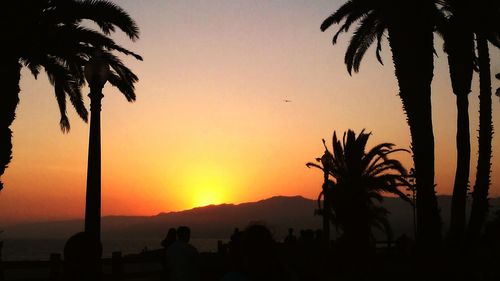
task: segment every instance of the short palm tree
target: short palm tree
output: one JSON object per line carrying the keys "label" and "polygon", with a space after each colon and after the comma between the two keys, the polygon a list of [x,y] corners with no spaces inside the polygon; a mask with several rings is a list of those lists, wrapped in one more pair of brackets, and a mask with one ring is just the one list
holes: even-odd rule
{"label": "short palm tree", "polygon": [[[108,81],[119,89],[129,101],[135,100],[134,83],[138,81],[137,76],[122,63],[120,59],[110,52],[115,51],[143,60],[140,56],[117,45],[108,35],[118,27],[133,40],[137,39],[139,34],[137,25],[125,11],[111,2],[103,0],[18,0],[9,2],[3,9],[4,13],[1,19],[2,26],[9,26],[3,33],[3,62],[0,66],[0,80],[3,90],[0,94],[0,176],[3,175],[12,157],[12,132],[10,127],[15,117],[16,108],[19,101],[19,91],[20,73],[23,66],[27,67],[36,78],[42,68],[46,73],[54,88],[61,115],[60,126],[64,133],[70,129],[69,121],[66,115],[66,95],[81,118],[86,122],[88,113],[83,103],[80,89],[85,82],[83,72],[83,67],[96,50],[102,50],[104,56],[108,61],[112,70]],[[101,29],[102,33],[86,27],[81,22],[85,19],[92,21]],[[4,185],[0,181],[0,190]]]}
{"label": "short palm tree", "polygon": [[359,23],[349,43],[345,56],[345,60],[349,73],[358,71],[362,60],[368,48],[376,41],[377,46],[376,51],[377,59],[382,62],[380,54],[383,39],[386,31],[392,55],[395,72],[399,87],[399,93],[410,130],[416,181],[417,195],[417,242],[421,244],[420,250],[431,251],[440,245],[441,239],[441,223],[435,191],[434,178],[434,143],[431,108],[431,83],[433,76],[433,62],[434,48],[433,33],[438,11],[433,0],[411,0],[407,1],[389,0],[349,0],[322,22],[321,28],[322,32],[334,24],[341,24],[339,31],[332,37],[335,44],[340,33],[347,32],[352,25]]}
{"label": "short palm tree", "polygon": [[373,244],[374,239],[372,231],[372,226],[384,230],[390,241],[392,233],[387,218],[388,210],[375,203],[383,201],[382,193],[390,193],[398,196],[411,204],[411,200],[399,188],[409,186],[407,171],[398,160],[389,158],[390,154],[400,151],[408,151],[403,149],[394,149],[394,143],[381,143],[366,152],[366,145],[370,135],[363,130],[358,136],[350,129],[343,137],[342,141],[337,138],[335,131],[333,135],[332,152],[327,148],[324,139],[325,152],[322,158],[315,159],[320,163],[307,163],[307,167],[315,167],[322,170],[327,175],[329,183],[328,187],[323,189],[322,193],[325,205],[332,209],[324,210],[329,213],[332,222],[343,231],[342,237],[349,249],[358,252],[366,252]]}

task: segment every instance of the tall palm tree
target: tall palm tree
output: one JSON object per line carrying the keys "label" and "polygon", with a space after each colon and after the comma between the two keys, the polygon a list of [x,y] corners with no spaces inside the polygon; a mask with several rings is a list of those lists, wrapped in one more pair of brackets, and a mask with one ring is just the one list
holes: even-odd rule
{"label": "tall palm tree", "polygon": [[470,167],[470,137],[468,107],[468,96],[471,91],[471,87],[474,65],[474,35],[472,26],[469,21],[472,1],[468,0],[447,0],[441,3],[443,6],[442,10],[443,14],[437,25],[439,33],[442,35],[445,43],[444,49],[447,54],[450,75],[453,92],[456,96],[457,110],[457,132],[456,137],[457,159],[455,178],[453,190],[449,236],[451,243],[455,245],[461,242],[465,233],[466,217],[466,202],[469,179]]}
{"label": "tall palm tree", "polygon": [[433,32],[438,11],[433,0],[410,0],[406,1],[390,0],[349,0],[323,22],[321,26],[322,32],[334,24],[343,23],[333,38],[334,45],[342,32],[347,32],[353,24],[358,23],[358,27],[354,32],[346,52],[345,61],[349,73],[358,71],[364,54],[373,42],[377,41],[376,55],[378,60],[382,63],[380,55],[381,43],[386,30],[399,88],[399,93],[407,118],[410,130],[417,189],[417,219],[418,233],[417,242],[421,244],[420,250],[427,251],[439,246],[441,241],[441,221],[437,204],[434,181],[434,143],[431,108],[431,83],[433,76],[433,55],[434,51]]}
{"label": "tall palm tree", "polygon": [[[129,101],[135,100],[134,83],[138,81],[137,76],[120,61],[111,51],[117,51],[136,58],[142,60],[140,56],[116,44],[108,35],[117,28],[121,29],[130,39],[134,40],[138,39],[139,31],[137,25],[123,9],[110,2],[103,0],[18,0],[12,1],[3,8],[4,14],[0,20],[1,25],[7,27],[3,33],[3,61],[0,67],[0,83],[4,88],[0,96],[0,176],[3,175],[12,157],[12,132],[10,127],[15,117],[15,112],[19,99],[19,91],[20,73],[23,66],[27,67],[36,78],[43,67],[54,89],[61,116],[60,125],[63,132],[67,132],[70,128],[70,124],[66,114],[66,95],[81,118],[86,122],[88,113],[83,103],[80,89],[85,82],[82,68],[92,55],[96,49],[102,50],[105,57],[113,70],[108,81],[119,89]],[[100,28],[101,32],[85,27],[81,21],[85,19],[92,21]],[[4,186],[0,181],[0,189]]]}
{"label": "tall palm tree", "polygon": [[473,19],[475,31],[479,73],[479,85],[480,89],[479,98],[480,104],[479,115],[478,158],[476,176],[472,194],[473,199],[467,233],[468,240],[473,243],[478,240],[482,229],[486,219],[489,207],[488,199],[488,195],[490,183],[491,163],[493,129],[492,118],[492,100],[491,77],[489,50],[488,42],[494,45],[495,47],[500,48],[500,2],[493,0],[482,0],[474,2],[474,8],[471,13],[474,17]]}
{"label": "tall palm tree", "polygon": [[394,143],[381,143],[366,152],[366,145],[370,134],[363,131],[357,136],[351,129],[343,135],[342,141],[337,138],[335,131],[333,135],[332,152],[327,148],[324,139],[325,152],[323,157],[316,159],[319,163],[307,163],[307,167],[315,167],[322,170],[328,178],[329,183],[327,188],[324,187],[322,193],[326,205],[330,206],[325,212],[330,213],[331,220],[343,231],[342,238],[350,249],[358,253],[368,251],[373,244],[374,239],[372,231],[372,226],[384,230],[390,241],[392,237],[392,232],[386,216],[389,212],[374,201],[383,202],[382,192],[395,194],[411,204],[411,200],[398,188],[409,186],[407,171],[398,160],[389,158],[390,154],[400,151],[408,151],[403,149],[394,149]]}
{"label": "tall palm tree", "polygon": [[[453,91],[457,96],[457,165],[452,203],[450,227],[450,239],[452,243],[461,242],[465,231],[466,213],[465,209],[470,165],[470,141],[468,113],[468,103],[467,96],[471,89],[472,74],[474,67],[474,54],[475,43],[486,35],[486,40],[497,46],[499,45],[499,37],[498,19],[500,15],[498,4],[494,1],[448,0],[438,1],[442,8],[444,15],[437,26],[445,41],[445,51],[447,51]],[[489,185],[492,128],[491,123],[491,82],[489,66],[489,55],[487,51],[487,43],[483,41],[483,47],[481,51],[483,58],[478,60],[482,66],[484,75],[480,75],[480,93],[482,93],[480,114],[483,118],[480,127],[480,154],[478,162],[478,171],[476,178],[475,196],[476,207],[473,213],[477,214],[478,204],[487,212],[487,196]],[[484,59],[485,54],[488,59]],[[488,84],[490,89],[488,93]]]}

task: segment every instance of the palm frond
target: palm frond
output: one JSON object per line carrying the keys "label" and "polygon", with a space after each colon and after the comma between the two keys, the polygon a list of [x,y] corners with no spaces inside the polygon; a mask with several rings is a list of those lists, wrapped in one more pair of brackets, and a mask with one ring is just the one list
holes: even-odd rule
{"label": "palm frond", "polygon": [[371,45],[378,37],[377,31],[381,29],[377,26],[380,24],[378,20],[378,14],[375,12],[370,12],[366,17],[362,19],[358,27],[354,33],[350,41],[346,52],[344,61],[348,69],[349,74],[352,74],[353,69],[355,73],[359,71],[359,67],[362,59],[367,50]]}
{"label": "palm frond", "polygon": [[63,20],[72,20],[75,22],[85,19],[92,21],[97,24],[104,34],[108,35],[115,31],[115,27],[117,27],[121,30],[134,42],[139,36],[139,29],[136,23],[126,11],[112,2],[103,0],[93,0],[73,1],[75,0],[66,2],[66,5],[58,5],[57,7],[60,9],[59,14],[65,13],[68,16]]}
{"label": "palm frond", "polygon": [[349,15],[353,13],[353,12],[356,8],[356,1],[354,0],[350,0],[345,3],[334,13],[328,17],[324,20],[320,27],[321,31],[324,31],[334,24],[338,24],[343,19]]}
{"label": "palm frond", "polygon": [[64,90],[64,85],[63,87],[64,81],[62,84],[59,80],[59,78],[56,78],[54,84],[55,94],[59,108],[61,117],[60,120],[60,127],[62,132],[65,133],[69,132],[70,128],[70,124],[68,118],[66,114],[66,98]]}
{"label": "palm frond", "polygon": [[82,97],[78,83],[73,77],[71,73],[62,65],[52,58],[47,58],[42,64],[46,72],[50,82],[54,85],[57,79],[57,81],[68,95],[73,106],[80,117],[87,123],[88,117],[88,113],[84,105]]}
{"label": "palm frond", "polygon": [[384,33],[386,29],[385,23],[379,22],[376,27],[375,33],[377,34],[377,41],[376,52],[376,57],[379,62],[379,63],[383,65],[383,62],[380,53],[382,50],[382,41]]}
{"label": "palm frond", "polygon": [[388,239],[392,240],[392,231],[387,219],[388,211],[382,206],[384,193],[391,193],[412,204],[414,203],[399,189],[410,186],[409,177],[403,165],[398,160],[387,157],[392,153],[409,150],[395,148],[393,143],[382,143],[377,145],[365,152],[368,141],[372,133],[366,133],[363,129],[357,136],[354,131],[349,130],[343,134],[341,141],[334,130],[332,140],[332,153],[328,155],[329,151],[324,141],[325,151],[320,164],[309,162],[305,166],[317,168],[325,172],[325,165],[329,165],[328,188],[324,184],[318,199],[329,200],[331,211],[330,215],[335,218],[336,227],[342,230],[344,235],[364,229],[370,231],[368,236],[372,235],[370,228],[373,227],[382,229],[388,235]]}

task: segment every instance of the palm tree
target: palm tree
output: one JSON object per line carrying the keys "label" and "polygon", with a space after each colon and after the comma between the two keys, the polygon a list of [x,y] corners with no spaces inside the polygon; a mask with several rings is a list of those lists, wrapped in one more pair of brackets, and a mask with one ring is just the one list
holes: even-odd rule
{"label": "palm tree", "polygon": [[329,182],[328,187],[323,189],[318,200],[323,196],[326,206],[330,206],[323,212],[328,212],[332,223],[336,224],[343,232],[342,237],[349,249],[356,253],[365,253],[372,247],[374,239],[372,231],[372,226],[381,229],[387,234],[389,240],[393,239],[391,229],[386,216],[389,212],[380,205],[375,204],[374,199],[379,202],[383,202],[382,192],[393,193],[411,204],[411,200],[398,188],[409,186],[407,171],[398,160],[388,158],[390,154],[400,151],[408,151],[403,149],[393,149],[394,143],[382,143],[365,152],[366,146],[370,133],[364,133],[364,129],[358,136],[350,129],[343,137],[342,141],[338,139],[334,131],[333,138],[333,153],[327,149],[324,139],[325,152],[322,158],[315,159],[321,164],[307,163],[307,167],[315,167],[322,170],[326,176],[325,177]]}
{"label": "palm tree", "polygon": [[[117,45],[108,35],[117,28],[121,29],[130,39],[137,40],[139,33],[137,25],[124,10],[112,3],[104,0],[19,0],[10,2],[4,9],[4,14],[1,20],[2,26],[9,26],[3,33],[3,62],[0,67],[0,82],[4,89],[0,96],[0,176],[3,175],[12,157],[12,132],[10,127],[15,117],[15,112],[19,99],[20,70],[25,65],[36,78],[43,67],[54,89],[61,116],[60,125],[63,132],[67,132],[70,128],[70,124],[66,114],[66,95],[82,120],[87,121],[87,111],[83,103],[80,89],[85,82],[82,68],[92,55],[96,49],[102,49],[103,55],[108,61],[113,70],[108,81],[119,89],[129,101],[135,100],[134,83],[138,81],[137,76],[120,61],[111,51],[117,51],[136,58],[142,60],[140,56]],[[88,28],[80,23],[85,19],[90,20],[97,24],[102,32]],[[4,186],[0,183],[0,189]]]}
{"label": "palm tree", "polygon": [[[453,90],[457,97],[457,165],[452,203],[450,230],[450,242],[455,243],[461,241],[464,235],[465,229],[466,213],[465,209],[470,165],[470,141],[467,96],[471,89],[472,73],[474,66],[475,35],[477,40],[484,36],[480,34],[487,34],[486,39],[495,45],[499,46],[498,25],[494,23],[500,15],[498,5],[490,1],[474,1],[444,0],[439,2],[445,14],[438,23],[438,30],[442,35],[445,41],[445,50],[448,54],[449,67]],[[484,111],[479,111],[484,118],[482,123],[483,133],[480,138],[485,145],[480,148],[480,165],[478,161],[478,171],[476,179],[476,187],[479,179],[479,190],[484,190],[476,201],[483,201],[479,206],[487,204],[487,192],[489,185],[489,181],[491,150],[491,140],[492,130],[488,131],[488,124],[492,125],[490,116],[489,124]],[[490,73],[480,78],[480,85],[490,85],[490,90],[482,89],[483,96],[481,100],[484,105],[482,109],[491,112],[491,82]],[[483,63],[483,72],[489,72],[489,61],[487,66]],[[487,55],[487,42],[486,44],[486,53],[483,47],[482,53]],[[489,136],[490,145],[486,144]],[[489,101],[486,96],[490,96]]]}
{"label": "palm tree", "polygon": [[359,23],[349,43],[345,57],[345,61],[349,73],[358,71],[364,54],[373,42],[377,41],[376,55],[378,60],[382,62],[380,55],[382,40],[387,30],[389,45],[391,49],[395,72],[399,87],[399,93],[407,118],[410,130],[417,189],[417,217],[418,235],[417,240],[421,245],[420,250],[431,250],[440,245],[441,239],[441,223],[435,191],[434,178],[434,143],[431,108],[431,83],[433,76],[433,30],[438,11],[433,0],[412,0],[408,1],[386,0],[349,0],[323,22],[321,26],[322,32],[332,25],[345,21],[333,38],[334,45],[342,32],[347,32],[354,23]]}
{"label": "palm tree", "polygon": [[471,12],[474,16],[473,20],[476,39],[476,43],[479,73],[479,85],[480,89],[479,98],[480,104],[479,115],[478,158],[476,176],[472,194],[473,199],[467,233],[468,240],[473,243],[477,242],[487,217],[489,207],[488,196],[490,181],[493,127],[492,120],[492,98],[490,62],[488,42],[494,45],[495,47],[500,48],[500,2],[493,0],[482,0],[474,2],[474,8]]}
{"label": "palm tree", "polygon": [[441,34],[445,42],[444,50],[447,54],[451,81],[453,92],[456,96],[457,110],[457,132],[456,137],[457,159],[455,179],[453,191],[449,234],[450,242],[455,245],[461,242],[464,236],[466,221],[466,202],[469,179],[470,165],[470,139],[468,105],[468,96],[471,91],[471,85],[474,66],[474,35],[472,26],[469,22],[469,15],[472,3],[470,1],[456,0],[447,0],[443,2],[443,15],[437,25],[439,33]]}

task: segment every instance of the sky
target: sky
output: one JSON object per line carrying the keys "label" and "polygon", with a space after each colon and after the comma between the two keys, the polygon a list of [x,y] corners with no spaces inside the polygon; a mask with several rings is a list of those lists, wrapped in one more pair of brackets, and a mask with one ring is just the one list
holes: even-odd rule
{"label": "sky", "polygon": [[[120,0],[115,2],[135,19],[140,29],[140,39],[132,43],[120,31],[112,36],[121,45],[142,55],[145,61],[123,58],[124,62],[140,77],[136,86],[137,102],[130,103],[114,88],[108,84],[103,89],[102,113],[102,215],[152,215],[210,204],[256,201],[277,195],[298,195],[315,199],[321,188],[322,176],[320,171],[304,166],[323,153],[322,138],[330,147],[333,130],[341,134],[348,129],[371,132],[369,148],[381,142],[391,142],[402,148],[409,148],[410,136],[401,105],[387,40],[383,46],[383,66],[376,61],[373,46],[368,52],[358,74],[348,75],[343,60],[349,33],[342,36],[334,47],[330,41],[338,26],[321,33],[319,28],[322,21],[340,6],[341,1],[274,0],[270,1],[217,0],[147,1]],[[67,108],[72,127],[70,133],[64,134],[59,129],[59,112],[52,88],[43,74],[36,80],[23,69],[19,105],[13,127],[13,160],[2,178],[6,186],[0,194],[0,224],[82,218],[84,213],[89,125],[78,118],[72,108]],[[456,115],[455,98],[451,91],[446,58],[442,51],[442,41],[437,38],[434,79],[432,86],[433,116],[436,151],[436,189],[438,194],[451,194],[455,170],[455,151]],[[473,186],[477,157],[478,99],[478,81],[475,73],[469,107],[472,151],[470,182]],[[496,133],[493,144],[491,196],[500,196],[500,139]],[[491,73],[500,72],[500,51],[491,49]],[[500,127],[500,100],[493,96],[493,124]],[[411,167],[410,155],[402,152],[398,157],[407,167]],[[493,79],[493,88],[500,86],[498,80]]]}

